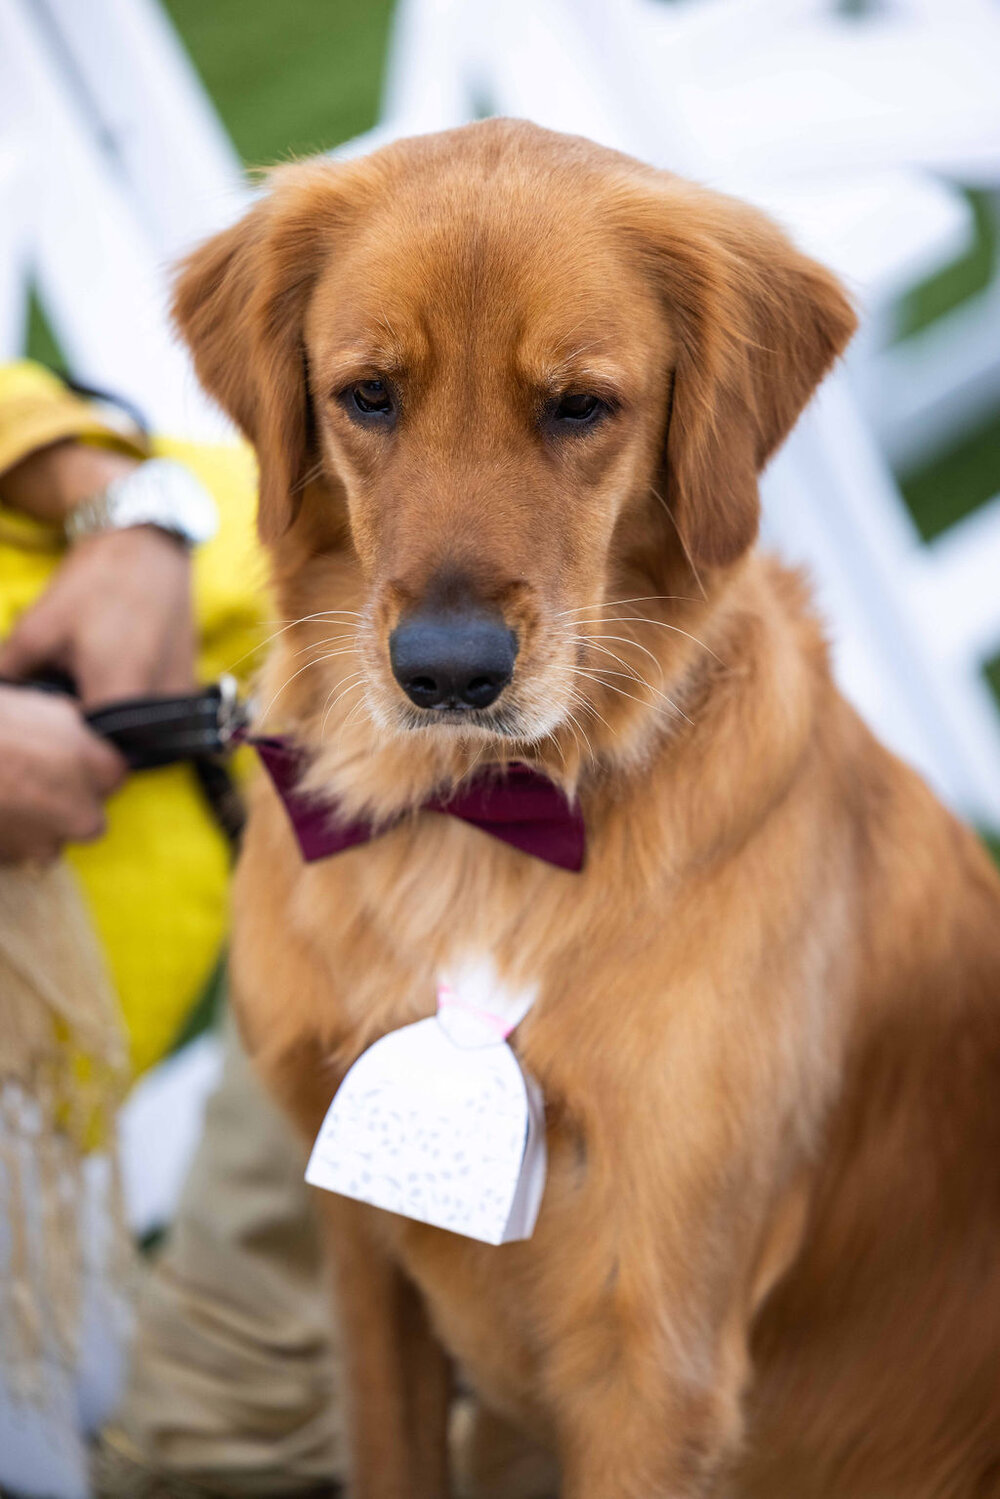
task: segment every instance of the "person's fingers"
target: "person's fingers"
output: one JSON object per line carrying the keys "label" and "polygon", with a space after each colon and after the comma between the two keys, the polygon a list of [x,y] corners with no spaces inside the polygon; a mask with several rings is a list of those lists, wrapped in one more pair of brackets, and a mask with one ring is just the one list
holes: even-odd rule
{"label": "person's fingers", "polygon": [[106,818],[102,803],[95,792],[91,792],[88,796],[77,798],[65,814],[64,827],[64,837],[66,841],[74,843],[86,843],[94,841],[103,835],[106,829]]}
{"label": "person's fingers", "polygon": [[42,667],[62,664],[60,643],[50,626],[46,611],[37,607],[27,610],[7,637],[0,644],[0,676],[16,681],[25,680]]}
{"label": "person's fingers", "polygon": [[192,692],[196,685],[196,645],[193,625],[189,615],[183,615],[170,635],[167,651],[160,679],[159,690],[167,695],[178,695]]}
{"label": "person's fingers", "polygon": [[102,817],[101,804],[128,776],[128,764],[117,749],[89,728],[76,701],[60,696],[45,697],[44,703],[50,723],[49,729],[50,743],[62,747],[58,769],[60,782],[68,801],[82,809],[81,832],[74,823],[72,837],[84,836],[95,821],[95,812]]}
{"label": "person's fingers", "polygon": [[0,866],[14,864],[28,864],[43,867],[53,864],[62,852],[63,843],[49,837],[39,836],[33,829],[19,838],[16,831],[6,830],[6,837],[0,839]]}
{"label": "person's fingers", "polygon": [[117,751],[90,730],[74,700],[21,687],[0,687],[0,862],[31,860],[43,862],[55,856],[66,842],[87,842],[100,836],[105,829],[105,801],[127,775],[127,764]]}
{"label": "person's fingers", "polygon": [[104,800],[123,784],[128,774],[128,765],[122,755],[110,744],[89,730],[84,730],[85,738],[82,748],[82,759],[90,783],[98,795]]}
{"label": "person's fingers", "polygon": [[[73,673],[82,706],[89,709],[132,698],[173,691],[168,640],[164,638],[163,622],[155,615],[150,616],[139,611],[108,608],[100,618],[76,640],[73,653]],[[186,684],[176,690],[185,690]]]}
{"label": "person's fingers", "polygon": [[132,646],[127,657],[117,659],[103,651],[92,653],[84,649],[77,653],[74,663],[74,678],[81,705],[87,711],[139,696],[145,696],[149,688],[149,674],[144,658],[136,655]]}
{"label": "person's fingers", "polygon": [[54,864],[62,854],[65,844],[51,839],[37,842],[26,857],[33,863],[44,868]]}
{"label": "person's fingers", "polygon": [[101,802],[122,784],[128,773],[128,764],[117,749],[90,728],[83,716],[79,704],[74,700],[63,697],[50,698],[53,737],[61,741],[67,770],[67,790],[72,786],[76,800],[84,801],[96,798]]}
{"label": "person's fingers", "polygon": [[190,690],[194,680],[195,630],[191,600],[191,561],[174,540],[146,526],[89,537],[72,549],[44,593],[0,647],[0,673],[18,681],[28,678],[42,666],[59,666],[72,674],[84,707],[91,708],[131,697]]}

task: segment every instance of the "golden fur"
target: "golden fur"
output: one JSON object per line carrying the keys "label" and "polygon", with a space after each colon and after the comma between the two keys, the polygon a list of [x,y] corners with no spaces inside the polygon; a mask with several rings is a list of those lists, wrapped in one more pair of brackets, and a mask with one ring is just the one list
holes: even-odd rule
{"label": "golden fur", "polygon": [[[246,1035],[268,1083],[311,1139],[345,1068],[381,1033],[433,1012],[436,972],[463,952],[489,953],[506,979],[541,989],[513,1044],[545,1095],[551,1169],[533,1239],[496,1250],[323,1194],[352,1374],[355,1487],[362,1499],[444,1496],[448,1356],[461,1362],[486,1408],[472,1449],[486,1491],[498,1494],[507,1422],[558,1455],[566,1499],[983,1499],[1000,1493],[1000,888],[985,853],[910,771],[879,746],[832,684],[824,642],[799,579],[756,552],[757,475],[850,335],[854,319],[836,282],[754,211],[584,142],[497,120],[392,146],[363,161],[285,166],[249,216],[193,254],[181,273],[175,311],[202,378],[255,444],[261,464],[261,524],[283,619],[266,675],[265,702],[310,751],[309,785],[387,821],[484,762],[528,759],[580,797],[590,840],[584,874],[560,873],[456,821],[417,812],[366,847],[305,867],[272,790],[258,783],[237,882],[232,981]],[[514,679],[493,708],[428,728],[391,678],[386,637],[405,610],[453,591],[501,611],[520,642]],[[394,384],[401,410],[393,431],[367,429],[345,413],[343,390],[380,376]],[[588,432],[560,437],[545,425],[549,402],[575,390],[606,398],[610,414]]]}

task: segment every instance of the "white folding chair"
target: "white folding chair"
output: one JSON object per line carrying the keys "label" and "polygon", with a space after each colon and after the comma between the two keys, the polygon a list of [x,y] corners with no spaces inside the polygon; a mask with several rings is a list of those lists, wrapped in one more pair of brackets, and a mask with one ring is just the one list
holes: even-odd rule
{"label": "white folding chair", "polygon": [[[154,427],[183,435],[230,439],[231,428],[203,395],[167,322],[168,268],[173,255],[223,221],[244,192],[234,156],[182,52],[156,33],[167,29],[157,6],[139,0],[96,0],[87,5],[0,0],[0,360],[23,352],[30,292],[35,290],[75,375],[88,383],[134,400]],[[124,1369],[127,1317],[106,1272],[107,1157],[90,1157],[81,1205],[82,1297],[79,1364],[73,1369],[45,1334],[38,1390],[24,1400],[0,1378],[0,1484],[50,1499],[87,1499],[87,1457],[80,1432],[105,1420],[117,1401]],[[198,1131],[199,1110],[210,1082],[214,1043],[206,1039],[189,1055],[175,1059],[161,1078],[148,1080],[122,1116],[132,1224],[140,1232],[171,1213]],[[5,1261],[8,1226],[0,1214],[0,1268]],[[172,1127],[162,1128],[167,1106]]]}
{"label": "white folding chair", "polygon": [[[231,430],[199,390],[187,356],[171,333],[167,318],[169,256],[145,222],[140,199],[107,150],[105,128],[86,91],[74,86],[76,75],[65,34],[51,35],[52,13],[22,0],[0,0],[0,141],[22,161],[17,196],[22,300],[33,285],[75,375],[93,386],[129,395],[157,428],[190,435],[223,436]],[[191,213],[182,227],[186,235],[197,215]],[[114,9],[126,14],[134,0]]]}
{"label": "white folding chair", "polygon": [[12,136],[0,134],[0,360],[17,356],[23,346],[27,319],[28,248],[27,221],[29,212],[25,171],[25,155]]}

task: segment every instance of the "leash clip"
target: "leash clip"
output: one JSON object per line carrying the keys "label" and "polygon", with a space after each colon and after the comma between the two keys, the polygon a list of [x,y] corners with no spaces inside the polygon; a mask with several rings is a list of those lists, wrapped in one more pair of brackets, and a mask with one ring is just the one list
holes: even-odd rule
{"label": "leash clip", "polygon": [[216,687],[218,694],[217,715],[216,719],[219,746],[221,751],[229,749],[246,728],[249,716],[248,706],[240,702],[237,679],[231,673],[224,673],[219,677]]}

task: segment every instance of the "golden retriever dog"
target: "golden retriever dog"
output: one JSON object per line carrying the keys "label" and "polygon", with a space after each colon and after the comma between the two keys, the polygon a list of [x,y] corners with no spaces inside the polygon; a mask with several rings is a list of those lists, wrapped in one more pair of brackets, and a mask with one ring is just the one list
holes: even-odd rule
{"label": "golden retriever dog", "polygon": [[[851,335],[855,319],[837,282],[756,211],[579,139],[499,120],[392,145],[363,160],[286,165],[246,217],[195,252],[180,272],[175,313],[203,381],[257,448],[261,523],[281,619],[261,698],[302,749],[308,791],[386,829],[363,847],[304,864],[273,788],[257,784],[235,894],[233,985],[246,1039],[270,1087],[311,1142],[347,1066],[385,1033],[433,1013],[441,970],[488,958],[501,986],[538,991],[511,1043],[544,1094],[550,1173],[532,1238],[496,1248],[321,1192],[350,1371],[354,1493],[361,1499],[439,1499],[450,1491],[445,1439],[451,1367],[460,1366],[482,1403],[481,1456],[513,1428],[556,1456],[564,1499],[983,1499],[1000,1493],[1000,884],[982,847],[870,733],[833,685],[824,638],[802,579],[757,551],[758,475]],[[421,805],[484,767],[514,761],[540,769],[580,804],[589,840],[582,874],[556,868]]]}

